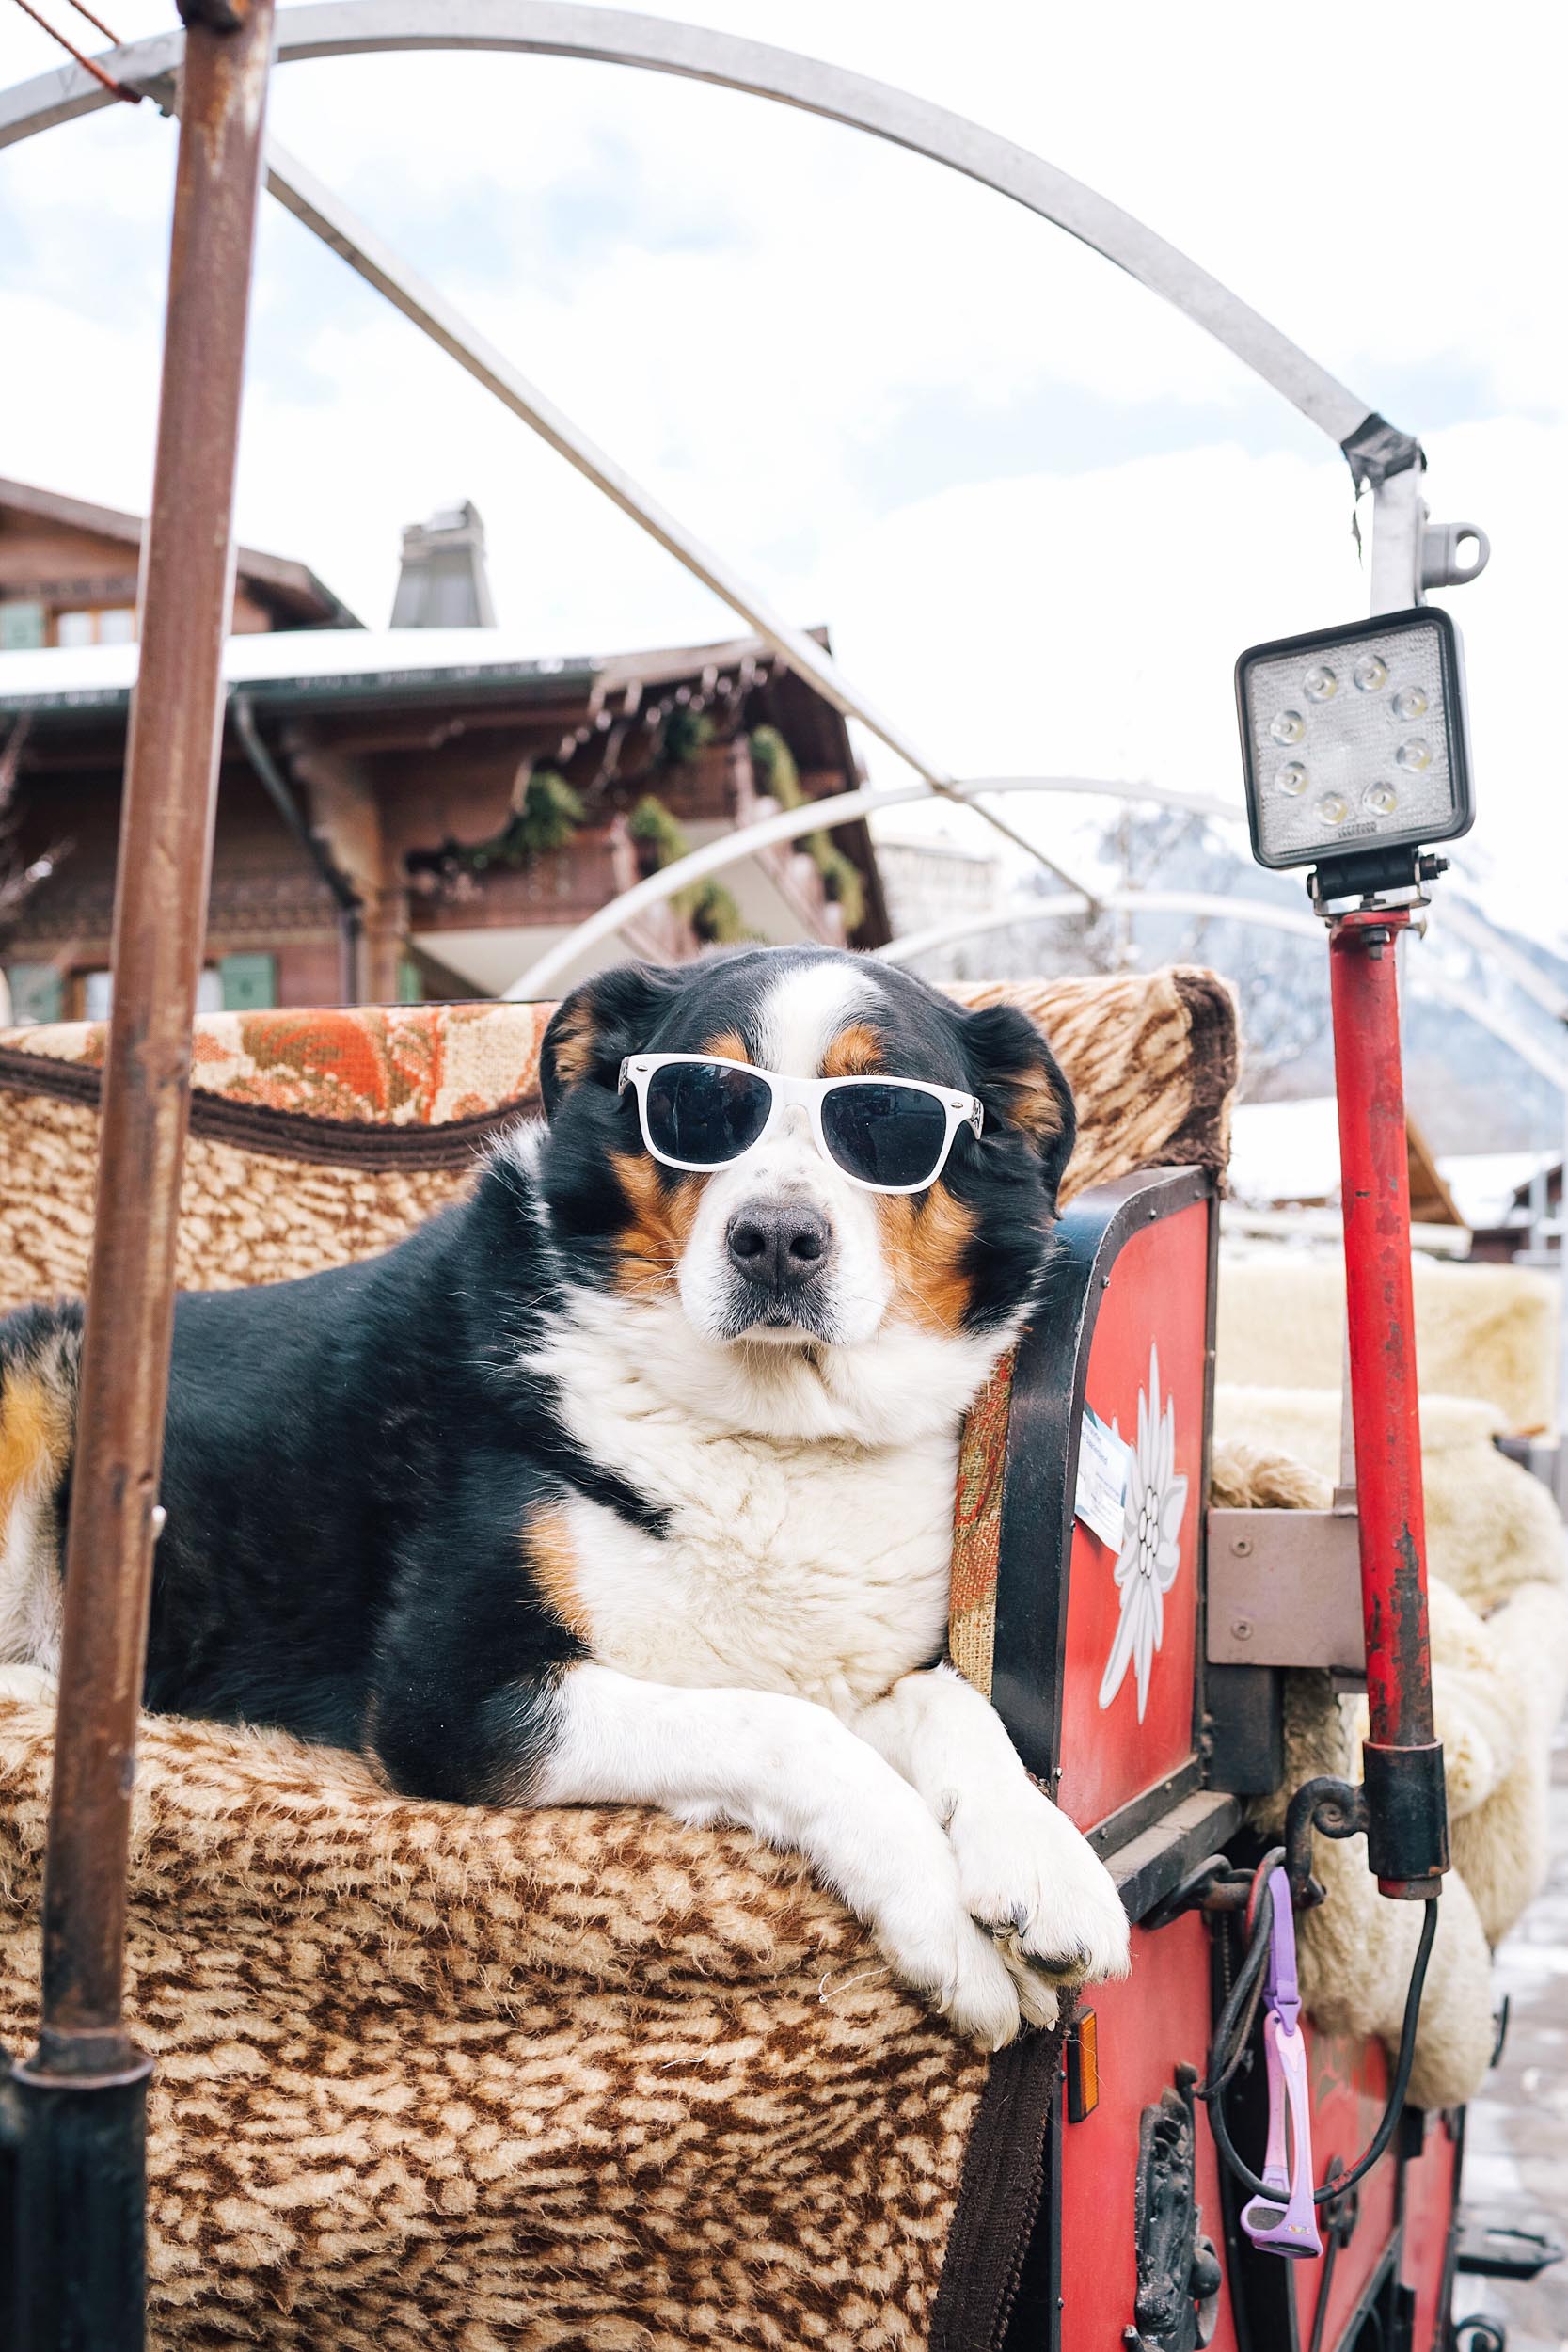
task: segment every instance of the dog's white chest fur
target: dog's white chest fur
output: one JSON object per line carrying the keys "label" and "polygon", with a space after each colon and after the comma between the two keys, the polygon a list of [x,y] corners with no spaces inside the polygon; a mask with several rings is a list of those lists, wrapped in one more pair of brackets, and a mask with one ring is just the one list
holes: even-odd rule
{"label": "dog's white chest fur", "polygon": [[597,1661],[650,1681],[791,1692],[849,1714],[941,1653],[945,1634],[958,1433],[963,1414],[999,1344],[894,1330],[864,1350],[832,1350],[814,1363],[799,1352],[704,1343],[676,1308],[610,1306],[580,1299],[534,1360],[558,1382],[562,1416],[577,1440],[669,1517],[662,1537],[647,1536],[606,1507],[578,1500],[569,1509],[574,1590],[582,1629]]}
{"label": "dog's white chest fur", "polygon": [[795,1692],[849,1715],[941,1651],[946,1627],[956,1443],[868,1451],[845,1444],[782,1443],[736,1438],[711,1439],[673,1451],[659,1491],[672,1515],[663,1538],[644,1536],[603,1506],[578,1502],[570,1513],[578,1596],[596,1660],[641,1678],[680,1685],[736,1685]]}

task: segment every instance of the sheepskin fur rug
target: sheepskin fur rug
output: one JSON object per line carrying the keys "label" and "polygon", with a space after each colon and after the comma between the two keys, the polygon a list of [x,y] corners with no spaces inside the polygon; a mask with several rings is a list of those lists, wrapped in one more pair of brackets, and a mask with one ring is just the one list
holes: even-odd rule
{"label": "sheepskin fur rug", "polygon": [[[1454,1868],[1445,1886],[1421,2018],[1411,2097],[1423,2107],[1462,2105],[1481,2087],[1492,2050],[1491,1951],[1539,1890],[1547,1865],[1546,1810],[1550,1736],[1568,1694],[1568,1610],[1562,1526],[1545,1488],[1492,1446],[1496,1410],[1463,1401],[1422,1398],[1422,1426],[1430,1535],[1430,1617],[1436,1726],[1444,1750]],[[1327,2030],[1398,2042],[1405,1985],[1420,1925],[1418,1907],[1383,1900],[1366,1866],[1365,1841],[1316,1838],[1314,1867],[1330,1899],[1300,1921],[1301,1987],[1309,2016]],[[1338,1454],[1338,1398],[1322,1392],[1219,1388],[1211,1500],[1228,1508],[1328,1508]],[[1286,1792],[1317,1772],[1358,1779],[1366,1700],[1336,1693],[1328,1675],[1301,1673],[1286,1677],[1286,1772],[1282,1792],[1253,1809],[1265,1835],[1283,1829]]]}
{"label": "sheepskin fur rug", "polygon": [[[1443,1263],[1418,1253],[1413,1262],[1417,1336],[1422,1395],[1481,1399],[1495,1408],[1499,1429],[1518,1435],[1544,1432],[1556,1422],[1558,1284],[1556,1276],[1513,1266]],[[1267,1388],[1287,1374],[1293,1386],[1339,1393],[1344,1341],[1344,1275],[1340,1254],[1275,1250],[1224,1253],[1219,1294],[1217,1360],[1222,1382]]]}

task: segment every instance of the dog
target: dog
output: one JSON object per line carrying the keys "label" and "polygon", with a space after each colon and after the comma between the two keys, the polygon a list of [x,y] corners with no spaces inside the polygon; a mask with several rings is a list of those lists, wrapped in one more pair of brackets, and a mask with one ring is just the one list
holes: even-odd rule
{"label": "dog", "polygon": [[[944,1661],[954,1486],[962,1414],[1039,1297],[1074,1120],[1069,1090],[1039,1030],[1007,1006],[967,1013],[908,973],[841,950],[745,948],[673,969],[624,966],[585,982],[553,1014],[541,1046],[545,1120],[520,1122],[491,1148],[468,1194],[383,1256],[276,1285],[178,1299],[144,1695],[150,1709],[260,1725],[360,1750],[393,1790],[475,1805],[658,1804],[690,1824],[733,1822],[803,1856],[871,1929],[894,1972],[987,2049],[1056,2018],[1062,1989],[1127,1970],[1129,1928],[1110,1877],[1086,1842],[1028,1778],[991,1707]],[[0,1325],[0,1660],[50,1671],[57,1661],[82,1311],[71,1304],[25,1309]]]}

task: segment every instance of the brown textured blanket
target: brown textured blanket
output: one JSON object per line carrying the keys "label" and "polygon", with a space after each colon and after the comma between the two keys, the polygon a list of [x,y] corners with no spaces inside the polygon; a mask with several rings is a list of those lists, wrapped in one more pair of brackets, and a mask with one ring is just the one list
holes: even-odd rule
{"label": "brown textured blanket", "polygon": [[[1037,2041],[999,2065],[983,2144],[974,2145],[988,2066],[898,1990],[861,1929],[795,1865],[737,1833],[687,1831],[651,1810],[490,1813],[392,1799],[353,1759],[270,1736],[150,1719],[141,1742],[132,1895],[131,2016],[158,2060],[150,2140],[153,2340],[194,2348],[261,2344],[310,2352],[497,2352],[497,2347],[962,2346],[991,2342],[1029,2171],[958,2271],[942,2286],[966,2153],[982,2165],[1019,2091],[1039,2117],[1054,2053]],[[0,2012],[8,2044],[21,2047],[36,1994],[38,1882],[53,1725],[48,1706],[0,1702]]]}
{"label": "brown textured blanket", "polygon": [[[130,2018],[159,2060],[150,2110],[151,2337],[158,2346],[397,2352],[673,2352],[683,2346],[980,2352],[998,2343],[1037,2197],[1044,2125],[1059,2056],[1040,2036],[987,2062],[899,1991],[863,1931],[793,1863],[737,1833],[690,1830],[638,1808],[489,1813],[390,1797],[356,1759],[266,1735],[150,1718],[141,1738],[131,1897]],[[278,1279],[385,1247],[463,1184],[477,1137],[531,1102],[542,1020],[533,1007],[217,1017],[200,1025],[181,1279],[200,1285]],[[1043,1020],[1080,1099],[1081,1138],[1066,1191],[1164,1161],[1223,1164],[1235,1031],[1228,997],[1208,974],[1169,973],[1004,991]],[[0,1041],[0,1307],[81,1286],[89,1234],[99,1032],[18,1031]],[[38,1898],[53,1723],[47,1703],[0,1695],[0,2041],[24,2049],[36,2016]],[[989,1682],[995,1528],[1007,1392],[1000,1381],[976,1414],[960,1479],[954,1635],[967,1671]]]}

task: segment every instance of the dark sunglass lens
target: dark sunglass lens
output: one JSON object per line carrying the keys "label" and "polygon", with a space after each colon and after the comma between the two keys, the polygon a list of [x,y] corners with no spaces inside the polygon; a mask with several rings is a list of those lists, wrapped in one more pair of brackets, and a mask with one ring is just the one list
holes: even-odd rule
{"label": "dark sunglass lens", "polygon": [[749,1071],[721,1062],[669,1063],[654,1073],[646,1090],[647,1136],[655,1149],[677,1160],[702,1166],[719,1166],[739,1155],[758,1139],[767,1119],[770,1097],[767,1083]]}
{"label": "dark sunglass lens", "polygon": [[920,1185],[935,1178],[948,1129],[945,1110],[937,1098],[915,1089],[885,1085],[847,1085],[831,1091],[822,1100],[823,1135],[834,1158],[848,1173],[868,1184],[896,1187]]}

